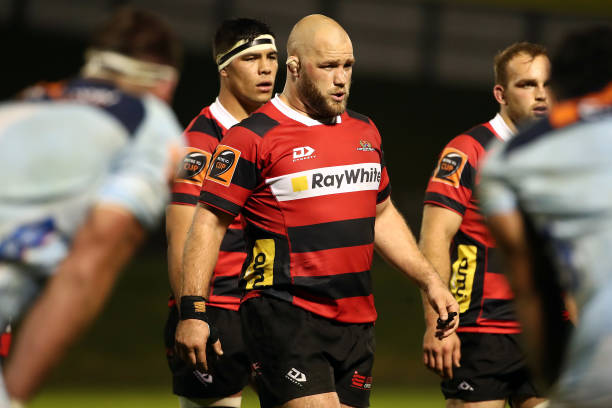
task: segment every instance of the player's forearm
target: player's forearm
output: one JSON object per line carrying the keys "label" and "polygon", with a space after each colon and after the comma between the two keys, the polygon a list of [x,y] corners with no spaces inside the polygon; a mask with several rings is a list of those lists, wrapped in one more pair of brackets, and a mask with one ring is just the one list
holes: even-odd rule
{"label": "player's forearm", "polygon": [[166,211],[166,233],[168,245],[167,251],[168,261],[168,276],[172,294],[176,297],[180,296],[181,291],[182,279],[181,271],[183,262],[183,256],[186,238],[192,221],[195,210],[195,206],[180,205],[170,204]]}
{"label": "player's forearm", "polygon": [[168,255],[168,277],[171,290],[172,294],[175,298],[179,296],[181,292],[181,280],[182,282],[181,269],[183,260],[184,240],[182,246],[175,242],[168,244],[167,257]]}
{"label": "player's forearm", "polygon": [[[444,285],[448,288],[451,274],[450,247],[455,236],[462,222],[462,217],[458,214],[450,210],[436,205],[426,204],[424,207],[419,243],[419,247],[425,257],[433,266],[438,273]],[[421,291],[424,307],[425,319],[429,322],[438,318],[436,314],[427,300],[425,294]]]}
{"label": "player's forearm", "polygon": [[420,251],[412,233],[405,222],[403,218],[390,202],[387,207],[377,215],[375,227],[375,246],[380,255],[384,258],[393,266],[415,282],[421,288],[425,290],[433,283],[440,283],[440,277]]}
{"label": "player's forearm", "polygon": [[72,252],[60,266],[40,297],[28,314],[19,331],[5,371],[7,389],[12,397],[25,401],[31,398],[40,386],[50,370],[54,367],[69,347],[88,326],[101,309],[122,267],[131,256],[143,237],[142,231],[139,226],[132,233],[128,232],[120,239],[115,240],[112,245],[105,245],[109,240],[98,240],[103,236],[86,232],[77,235]]}
{"label": "player's forearm", "polygon": [[190,229],[185,244],[182,269],[181,296],[197,296],[208,297],[211,277],[216,263],[221,243],[232,218],[228,215],[214,212],[205,207],[198,206]]}
{"label": "player's forearm", "polygon": [[[443,283],[448,287],[450,279],[450,257],[449,252],[450,242],[442,238],[434,239],[429,239],[430,235],[422,231],[422,237],[419,246],[424,256],[432,265],[439,275]],[[438,316],[431,306],[424,292],[421,289],[421,294],[423,305],[425,319],[428,323],[436,320]]]}
{"label": "player's forearm", "polygon": [[112,271],[105,269],[106,278],[89,283],[60,274],[54,278],[40,300],[34,307],[18,333],[15,345],[5,373],[7,387],[11,395],[20,400],[29,400],[39,387],[48,373],[57,363],[71,344],[90,323],[100,310],[116,276],[118,268]]}

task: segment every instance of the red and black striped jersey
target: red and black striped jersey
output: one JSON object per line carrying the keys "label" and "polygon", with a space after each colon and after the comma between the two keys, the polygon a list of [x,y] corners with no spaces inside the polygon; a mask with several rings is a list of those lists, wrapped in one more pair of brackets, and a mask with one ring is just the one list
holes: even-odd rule
{"label": "red and black striped jersey", "polygon": [[[172,204],[193,206],[197,204],[205,174],[213,152],[227,130],[238,122],[230,113],[226,111],[217,99],[214,103],[206,107],[193,119],[184,132],[187,141],[187,145],[180,169],[174,181],[172,191]],[[229,227],[223,240],[211,283],[208,304],[228,309],[238,310],[242,291],[239,287],[239,277],[246,254],[243,223],[238,215]]]}
{"label": "red and black striped jersey", "polygon": [[444,148],[426,190],[425,203],[440,206],[456,212],[463,217],[459,230],[453,239],[451,247],[451,269],[450,288],[460,307],[460,332],[515,333],[521,332],[512,301],[514,296],[497,258],[494,240],[485,225],[475,192],[479,181],[478,171],[484,160],[488,146],[493,139],[507,140],[512,133],[499,114],[489,122],[477,126],[451,140]]}
{"label": "red and black striped jersey", "polygon": [[264,294],[288,301],[299,307],[333,320],[353,323],[372,322],[377,318],[372,293],[370,271],[373,253],[376,206],[390,195],[390,186],[383,158],[380,134],[370,119],[352,111],[346,111],[331,124],[324,124],[299,113],[276,97],[228,132],[217,148],[205,180],[200,201],[231,214],[242,213],[246,224],[247,257],[240,285],[247,290],[244,300]]}

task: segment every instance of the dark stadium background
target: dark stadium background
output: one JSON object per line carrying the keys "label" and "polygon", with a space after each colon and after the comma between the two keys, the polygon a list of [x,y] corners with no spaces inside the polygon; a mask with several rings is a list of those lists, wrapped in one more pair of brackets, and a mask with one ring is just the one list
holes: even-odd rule
{"label": "dark stadium background", "polygon": [[[0,0],[1,99],[8,98],[30,83],[40,80],[54,80],[73,75],[78,71],[90,29],[107,16],[113,6],[128,3],[150,8],[168,17],[187,44],[183,75],[175,99],[174,108],[183,125],[215,97],[218,87],[215,68],[210,57],[210,37],[217,23],[226,17],[249,16],[268,21],[279,37],[280,65],[276,88],[279,93],[284,82],[284,42],[290,28],[301,16],[313,12],[323,12],[338,19],[352,36],[357,60],[349,107],[373,118],[381,132],[393,189],[392,196],[417,236],[419,231],[423,191],[440,149],[450,137],[493,116],[497,109],[490,91],[492,78],[491,59],[496,51],[517,40],[532,40],[553,47],[565,30],[595,22],[609,23],[612,11],[609,1],[541,1],[535,6],[529,1],[487,1],[467,0],[450,2],[389,0],[376,2],[361,0],[327,1],[313,0],[300,3],[295,9],[286,2],[275,0],[246,1],[212,0],[140,1]],[[123,275],[104,313],[53,375],[49,386],[142,386],[169,387],[162,336],[168,290],[165,266],[165,239],[161,225]],[[373,270],[376,301],[379,313],[375,378],[378,384],[429,386],[436,383],[436,377],[424,369],[421,362],[422,314],[420,299],[414,285],[386,266],[377,258]],[[400,21],[395,14],[407,12],[413,20]]]}

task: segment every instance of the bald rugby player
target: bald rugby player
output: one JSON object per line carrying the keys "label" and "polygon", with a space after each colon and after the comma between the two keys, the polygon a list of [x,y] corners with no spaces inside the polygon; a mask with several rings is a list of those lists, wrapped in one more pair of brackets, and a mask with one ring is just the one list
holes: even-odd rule
{"label": "bald rugby player", "polygon": [[[350,37],[336,21],[321,15],[310,15],[299,21],[291,31],[288,42],[287,77],[284,91],[227,133],[215,152],[185,246],[180,321],[175,340],[185,358],[196,366],[207,368],[205,345],[211,328],[204,302],[219,246],[227,227],[235,215],[241,212],[246,222],[247,256],[240,283],[246,291],[240,310],[243,332],[254,371],[262,407],[369,407],[374,351],[373,324],[377,316],[373,300],[370,271],[374,249],[419,285],[441,318],[446,320],[450,312],[458,313],[458,305],[433,268],[421,254],[407,225],[390,200],[390,184],[383,158],[380,135],[370,118],[346,109],[354,60]],[[455,319],[439,331],[442,338],[456,330]]]}

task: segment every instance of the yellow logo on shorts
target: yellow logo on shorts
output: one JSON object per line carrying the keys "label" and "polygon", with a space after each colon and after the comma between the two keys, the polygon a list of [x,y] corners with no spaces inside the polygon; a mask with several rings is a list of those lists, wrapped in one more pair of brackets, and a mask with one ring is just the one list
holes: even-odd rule
{"label": "yellow logo on shorts", "polygon": [[477,247],[474,245],[464,245],[462,244],[457,246],[458,255],[457,259],[453,264],[451,269],[450,290],[459,304],[460,308],[460,313],[465,313],[468,309],[470,304],[474,278],[476,269],[477,253]]}
{"label": "yellow logo on shorts", "polygon": [[255,289],[266,286],[271,286],[273,283],[273,276],[275,252],[275,243],[273,239],[259,239],[261,240],[256,240],[253,249],[253,259],[251,263],[247,268],[244,277],[246,281],[246,289]]}

